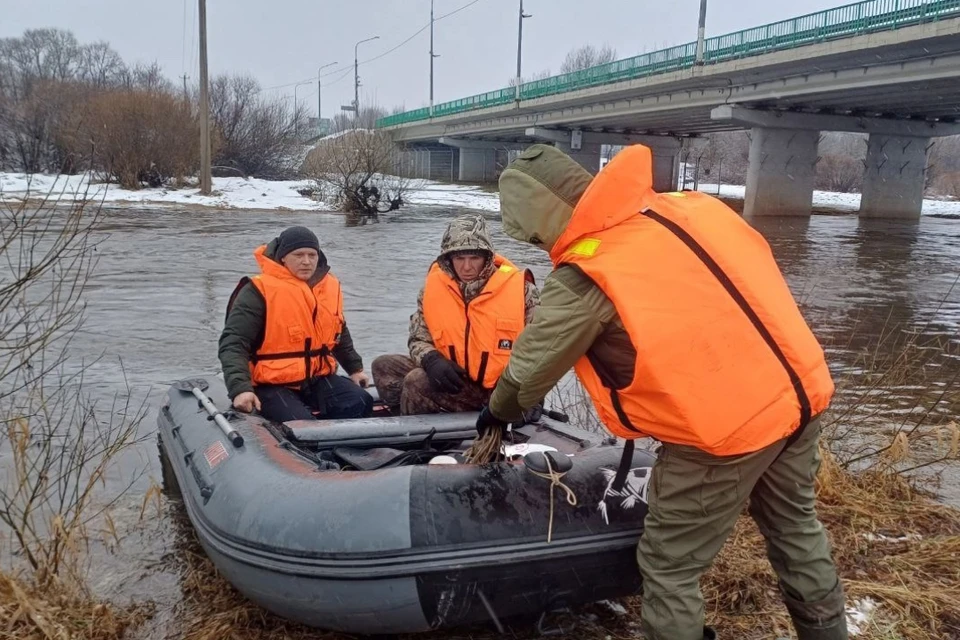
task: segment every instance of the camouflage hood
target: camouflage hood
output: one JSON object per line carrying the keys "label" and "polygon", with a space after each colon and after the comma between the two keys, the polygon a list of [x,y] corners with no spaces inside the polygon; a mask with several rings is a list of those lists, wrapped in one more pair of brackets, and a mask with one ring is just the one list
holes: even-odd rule
{"label": "camouflage hood", "polygon": [[466,301],[476,296],[483,288],[494,270],[493,256],[494,251],[485,220],[480,214],[469,214],[455,218],[448,226],[441,241],[440,252],[437,259],[437,263],[443,271],[456,280],[457,278],[450,259],[450,255],[458,251],[480,251],[488,253],[488,263],[480,277],[471,283],[460,283],[460,287]]}
{"label": "camouflage hood", "polygon": [[441,240],[440,252],[437,259],[441,267],[450,275],[454,275],[453,269],[449,259],[451,254],[458,251],[480,251],[488,253],[491,259],[494,251],[487,228],[485,219],[481,215],[471,214],[456,217],[448,226]]}
{"label": "camouflage hood", "polygon": [[574,210],[593,179],[593,175],[564,153],[549,145],[536,144],[525,150],[502,173],[499,181],[501,212],[504,232],[515,239],[535,245],[549,252],[568,225],[573,215]]}

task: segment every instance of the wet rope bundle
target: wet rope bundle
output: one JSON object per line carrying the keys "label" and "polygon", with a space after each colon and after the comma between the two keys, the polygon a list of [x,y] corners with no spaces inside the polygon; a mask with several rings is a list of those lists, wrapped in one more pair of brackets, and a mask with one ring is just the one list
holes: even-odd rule
{"label": "wet rope bundle", "polygon": [[566,499],[569,505],[575,507],[578,503],[578,499],[574,491],[561,480],[567,472],[560,472],[554,468],[549,456],[543,455],[546,462],[547,470],[546,474],[530,469],[527,470],[534,475],[551,481],[549,490],[550,494],[550,506],[547,543],[552,542],[552,535],[555,507],[554,488],[559,487],[566,492]]}
{"label": "wet rope bundle", "polygon": [[488,429],[483,435],[475,439],[471,445],[464,454],[464,458],[467,463],[474,464],[487,464],[495,461],[499,458],[501,450],[503,437],[503,432],[499,429]]}

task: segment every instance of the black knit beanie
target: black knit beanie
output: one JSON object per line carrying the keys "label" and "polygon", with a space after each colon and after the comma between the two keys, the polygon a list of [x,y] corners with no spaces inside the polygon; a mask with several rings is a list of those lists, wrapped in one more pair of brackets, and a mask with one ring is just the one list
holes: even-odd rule
{"label": "black knit beanie", "polygon": [[285,230],[279,235],[276,253],[276,259],[281,260],[289,253],[298,249],[306,248],[310,248],[320,252],[319,242],[317,236],[311,231],[305,227],[301,226],[294,226]]}

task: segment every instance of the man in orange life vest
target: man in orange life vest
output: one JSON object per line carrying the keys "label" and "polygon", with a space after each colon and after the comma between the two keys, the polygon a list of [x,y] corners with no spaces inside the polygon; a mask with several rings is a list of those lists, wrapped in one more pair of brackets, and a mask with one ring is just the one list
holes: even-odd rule
{"label": "man in orange life vest", "polygon": [[609,432],[627,440],[629,454],[635,439],[648,436],[662,443],[648,488],[649,507],[637,553],[643,584],[642,622],[647,639],[690,640],[716,637],[704,623],[704,608],[698,580],[724,544],[745,504],[766,540],[768,555],[800,640],[837,640],[847,638],[843,593],[823,527],[816,517],[814,484],[818,466],[819,415],[826,409],[835,389],[821,347],[803,319],[763,237],[720,201],[699,192],[655,193],[652,188],[651,150],[639,145],[622,150],[595,178],[553,146],[533,145],[500,175],[500,197],[504,232],[547,250],[556,268],[545,281],[537,314],[515,344],[512,356],[478,422],[478,429],[503,428],[573,367]]}
{"label": "man in orange life vest", "polygon": [[[411,316],[408,343],[409,355],[385,355],[374,360],[371,369],[381,399],[394,411],[406,414],[477,411],[485,404],[510,355],[519,333],[532,318],[539,297],[530,274],[494,252],[483,216],[466,214],[450,222],[442,239],[440,254],[431,267],[418,299],[417,311]],[[526,416],[536,420],[536,408]]]}
{"label": "man in orange life vest", "polygon": [[[220,338],[219,355],[228,392],[234,407],[244,412],[259,411],[268,419],[282,421],[321,418],[358,418],[372,413],[373,399],[363,388],[368,380],[344,319],[341,288],[338,279],[332,275],[316,235],[304,227],[290,227],[269,243],[256,249],[254,255],[261,269],[261,274],[240,280],[230,300],[224,328]],[[338,362],[345,369],[350,379],[336,375]]]}

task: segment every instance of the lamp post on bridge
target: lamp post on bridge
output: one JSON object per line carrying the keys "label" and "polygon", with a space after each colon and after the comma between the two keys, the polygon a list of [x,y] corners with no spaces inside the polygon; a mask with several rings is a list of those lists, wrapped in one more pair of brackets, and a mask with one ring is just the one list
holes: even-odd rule
{"label": "lamp post on bridge", "polygon": [[523,8],[523,0],[519,0],[518,32],[517,72],[516,73],[515,99],[519,102],[520,98],[521,71],[522,67],[522,34],[523,20],[532,17],[532,14],[525,14]]}
{"label": "lamp post on bridge", "polygon": [[707,0],[700,0],[700,7],[697,42],[696,49],[695,64],[702,65],[704,61],[705,29],[705,25],[707,4]]}
{"label": "lamp post on bridge", "polygon": [[440,56],[434,53],[434,0],[431,0],[430,27],[430,49],[429,53],[430,59],[430,85],[429,108],[429,114],[431,118],[433,117],[434,99],[434,59]]}

